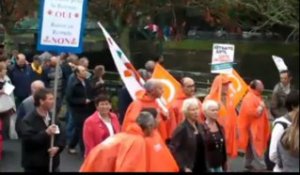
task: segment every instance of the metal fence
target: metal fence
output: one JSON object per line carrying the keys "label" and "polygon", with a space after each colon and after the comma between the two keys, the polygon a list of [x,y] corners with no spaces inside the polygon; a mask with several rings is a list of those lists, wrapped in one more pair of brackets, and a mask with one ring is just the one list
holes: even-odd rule
{"label": "metal fence", "polygon": [[[211,85],[216,75],[208,73],[194,72],[189,71],[171,70],[167,70],[175,77],[190,77],[195,80],[195,82],[197,89],[197,96],[202,99],[209,93]],[[111,96],[118,96],[118,91],[122,88],[123,84],[118,73],[116,72],[112,72],[108,71],[105,76],[106,82],[107,91],[109,92]],[[272,93],[272,90],[266,89],[264,92],[263,96],[266,101],[269,101]]]}

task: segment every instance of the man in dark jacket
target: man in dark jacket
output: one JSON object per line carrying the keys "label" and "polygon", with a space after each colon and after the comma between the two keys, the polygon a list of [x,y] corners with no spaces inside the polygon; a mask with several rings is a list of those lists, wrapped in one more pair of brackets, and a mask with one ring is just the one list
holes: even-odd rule
{"label": "man in dark jacket", "polygon": [[[58,157],[63,150],[65,145],[65,139],[64,130],[58,121],[56,121],[56,124],[51,124],[51,120],[49,112],[53,107],[54,103],[54,95],[50,90],[46,89],[41,89],[34,94],[34,103],[36,107],[34,111],[29,114],[22,120],[21,127],[22,151],[22,166],[26,172],[44,172],[44,173],[49,171],[49,161],[50,157],[53,157],[53,164],[52,171],[56,172],[59,171],[60,158]],[[50,143],[53,135],[55,138],[53,148]]]}
{"label": "man in dark jacket", "polygon": [[31,94],[31,90],[30,88],[32,80],[31,81],[30,71],[30,67],[27,63],[26,58],[24,54],[18,54],[16,60],[17,63],[12,69],[9,73],[9,76],[12,82],[15,87],[14,94],[16,98],[16,102],[17,108],[21,102]]}
{"label": "man in dark jacket", "polygon": [[90,83],[87,79],[87,72],[86,68],[80,65],[76,67],[75,72],[76,77],[69,85],[66,92],[66,99],[69,105],[72,115],[72,117],[74,124],[75,131],[69,145],[69,153],[73,154],[76,153],[75,147],[79,141],[79,143],[82,156],[84,153],[84,147],[82,138],[82,134],[83,124],[86,118],[90,116],[95,110],[95,108],[92,101],[93,99],[92,93],[92,89]]}

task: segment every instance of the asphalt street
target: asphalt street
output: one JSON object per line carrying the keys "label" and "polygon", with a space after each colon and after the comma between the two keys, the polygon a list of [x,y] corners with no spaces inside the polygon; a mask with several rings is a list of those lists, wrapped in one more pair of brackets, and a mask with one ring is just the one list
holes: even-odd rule
{"label": "asphalt street", "polygon": [[[21,142],[18,140],[6,140],[8,141],[4,141],[4,147],[2,160],[0,160],[0,172],[23,172],[23,170],[21,166]],[[60,168],[61,172],[78,172],[78,171],[83,160],[79,155],[79,154],[75,155],[71,155],[67,153],[66,148],[61,155],[61,161]],[[237,159],[230,161],[230,170],[234,172],[238,172],[243,171],[243,159],[239,156]]]}

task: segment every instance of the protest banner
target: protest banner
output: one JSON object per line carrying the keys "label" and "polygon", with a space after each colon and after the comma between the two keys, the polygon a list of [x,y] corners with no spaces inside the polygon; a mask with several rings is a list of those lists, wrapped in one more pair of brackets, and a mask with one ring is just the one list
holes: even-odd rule
{"label": "protest banner", "polygon": [[213,50],[211,68],[211,73],[232,73],[233,68],[234,58],[235,46],[230,44],[213,44]]}
{"label": "protest banner", "polygon": [[38,36],[37,49],[41,51],[47,51],[64,52],[81,53],[83,46],[83,32],[85,24],[85,20],[87,5],[87,0],[41,0],[40,11],[39,25]]}

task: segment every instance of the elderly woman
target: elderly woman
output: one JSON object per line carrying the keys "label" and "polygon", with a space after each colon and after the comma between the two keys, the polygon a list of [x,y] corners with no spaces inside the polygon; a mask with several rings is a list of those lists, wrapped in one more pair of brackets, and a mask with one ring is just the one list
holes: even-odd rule
{"label": "elderly woman", "polygon": [[206,172],[207,170],[204,144],[203,137],[203,127],[198,121],[199,111],[199,107],[198,100],[194,98],[188,98],[183,103],[182,110],[185,117],[185,120],[176,128],[170,141],[170,149],[177,163],[180,168],[180,171],[185,172]]}
{"label": "elderly woman", "polygon": [[219,116],[220,105],[215,101],[213,100],[206,100],[203,104],[203,106],[202,106],[204,114],[206,118],[204,125],[204,131],[205,135],[204,139],[206,150],[206,154],[208,162],[208,165],[210,172],[222,172],[226,170],[227,168],[227,163],[226,165],[227,159],[225,143],[225,136],[223,127],[219,124],[217,120]]}

